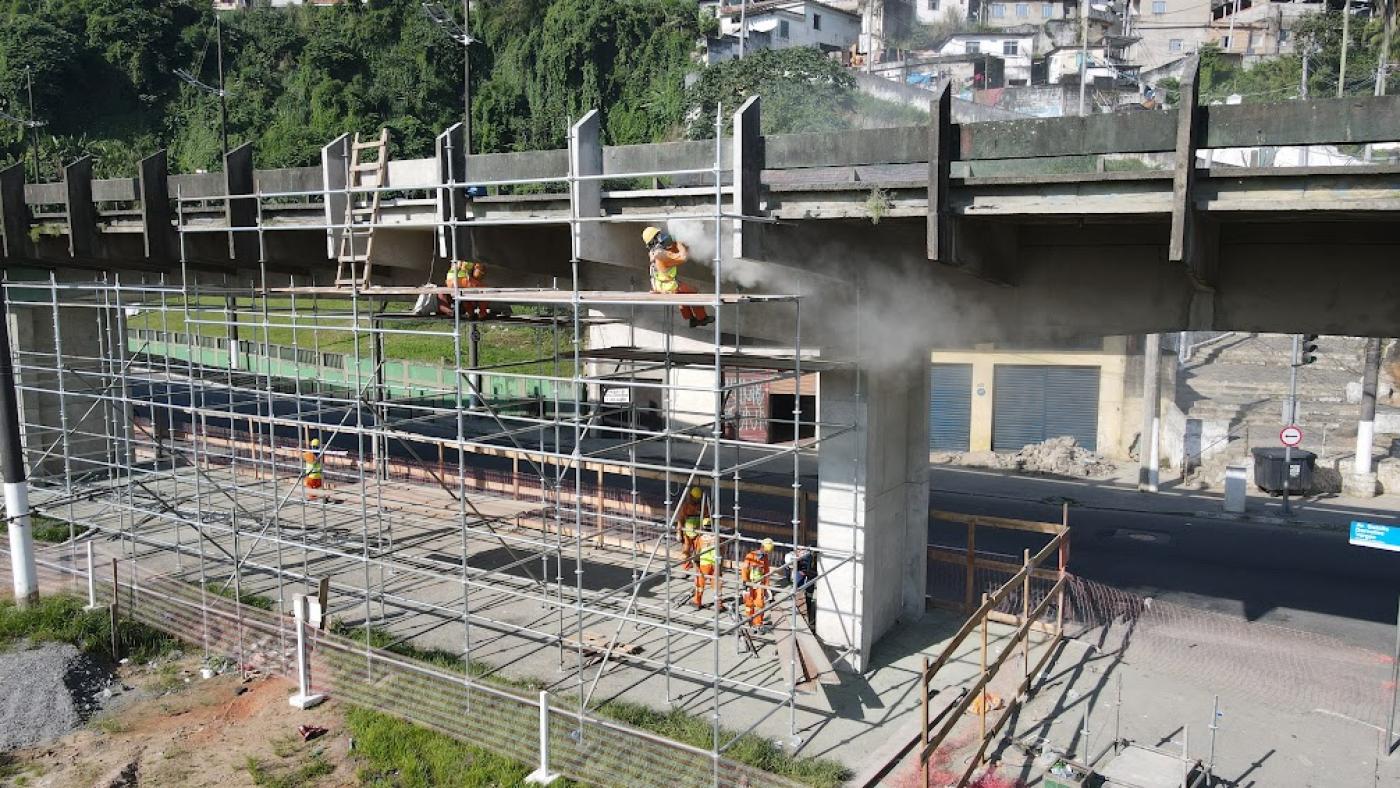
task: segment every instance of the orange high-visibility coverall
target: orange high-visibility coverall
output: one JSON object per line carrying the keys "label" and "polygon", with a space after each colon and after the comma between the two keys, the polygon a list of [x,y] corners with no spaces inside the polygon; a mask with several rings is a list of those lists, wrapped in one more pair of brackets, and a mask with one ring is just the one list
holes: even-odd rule
{"label": "orange high-visibility coverall", "polygon": [[679,535],[684,557],[683,569],[692,569],[694,558],[699,548],[703,516],[703,502],[691,498],[687,495],[680,508],[677,517]]}
{"label": "orange high-visibility coverall", "polygon": [[[462,276],[459,280],[459,287],[463,289],[480,288],[485,287],[485,266],[479,262],[469,267],[464,266],[462,270]],[[488,316],[488,306],[486,302],[463,302],[463,316],[470,318],[474,317],[479,320],[485,320]]]}
{"label": "orange high-visibility coverall", "polygon": [[309,490],[318,490],[323,488],[323,467],[320,459],[315,452],[308,450],[303,452],[303,457],[305,465],[304,471],[305,487]]}
{"label": "orange high-visibility coverall", "polygon": [[751,625],[758,627],[764,625],[763,612],[765,606],[769,571],[771,567],[769,554],[761,549],[755,549],[746,554],[741,570],[741,579],[745,585],[743,600],[745,616]]}
{"label": "orange high-visibility coverall", "polygon": [[706,586],[712,584],[714,587],[717,609],[722,612],[726,609],[723,600],[721,586],[722,563],[717,551],[712,543],[708,543],[701,551],[698,557],[699,571],[695,579],[695,588],[693,600],[695,606],[698,610],[703,607],[703,599]]}
{"label": "orange high-visibility coverall", "polygon": [[[651,250],[649,255],[652,293],[670,293],[693,294],[699,292],[691,286],[679,281],[677,277],[679,267],[688,261],[688,248],[678,241],[667,246]],[[703,321],[707,320],[707,312],[703,306],[680,306],[680,314],[684,319]]]}

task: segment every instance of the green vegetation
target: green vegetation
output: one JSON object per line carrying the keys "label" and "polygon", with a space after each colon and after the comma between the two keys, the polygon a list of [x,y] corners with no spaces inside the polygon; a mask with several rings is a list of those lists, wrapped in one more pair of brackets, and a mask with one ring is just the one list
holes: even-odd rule
{"label": "green vegetation", "polygon": [[[0,648],[8,647],[21,640],[67,642],[88,653],[109,654],[111,644],[111,630],[108,612],[104,609],[90,611],[84,610],[84,600],[68,595],[43,596],[36,605],[21,608],[8,600],[0,601]],[[179,641],[160,631],[139,623],[124,619],[118,622],[117,639],[122,655],[136,661],[146,661],[181,649]]]}
{"label": "green vegetation", "polygon": [[[1203,45],[1200,50],[1201,62],[1199,103],[1203,105],[1223,101],[1230,95],[1239,95],[1243,103],[1268,103],[1298,98],[1302,93],[1302,58],[1300,54],[1290,54],[1262,61],[1248,68],[1237,65],[1235,60],[1213,45]],[[1329,12],[1305,15],[1293,27],[1295,53],[1310,52],[1307,95],[1312,98],[1336,97],[1340,73],[1342,18],[1341,12]],[[1344,95],[1373,95],[1384,26],[1378,16],[1370,19],[1355,16],[1351,21]],[[1169,105],[1179,102],[1179,81],[1173,78],[1159,81],[1157,85]],[[1387,94],[1400,90],[1400,70],[1392,68],[1388,75]],[[1392,39],[1389,61],[1394,64],[1400,57],[1400,35]]]}
{"label": "green vegetation", "polygon": [[[789,777],[814,786],[839,786],[851,775],[841,763],[830,760],[794,757],[786,753],[773,741],[753,734],[746,734],[725,753],[728,758],[772,773]],[[711,747],[713,731],[709,721],[678,709],[662,712],[634,703],[612,699],[593,710],[601,716],[701,748]],[[370,627],[369,645],[461,674],[463,666],[460,654],[438,649],[423,649],[402,641],[380,628]],[[351,715],[363,714],[364,725],[384,726],[391,730],[404,725],[418,738],[412,747],[435,753],[440,747],[448,752],[476,750],[444,736],[379,713],[355,709]],[[474,661],[466,668],[469,674],[487,683],[509,688],[535,690],[547,685],[542,681],[509,679],[499,675],[491,665]],[[332,621],[329,627],[334,634],[363,641],[366,629]],[[394,769],[401,762],[394,736],[385,732],[385,762]],[[437,785],[431,782],[384,783],[368,781],[369,785]],[[735,732],[721,730],[721,739],[728,740]],[[559,695],[561,702],[577,702],[577,698]],[[357,750],[362,734],[356,732]],[[467,782],[466,784],[513,784]]]}
{"label": "green vegetation", "polygon": [[[295,333],[290,324],[291,299],[268,299],[269,327],[264,331],[260,314],[239,313],[241,340],[311,350],[314,346],[320,353],[354,354],[354,336],[347,328],[351,321],[351,301],[343,299],[320,299],[315,303],[318,310],[338,313],[312,316],[308,299],[299,299]],[[477,327],[480,334],[480,363],[484,366],[518,362],[551,356],[552,332],[547,328],[528,328],[488,322]],[[385,326],[394,330],[434,331],[436,336],[392,334],[384,337],[385,358],[430,363],[451,362],[455,352],[450,319],[408,320],[397,319]],[[145,311],[129,319],[129,328],[183,333],[191,327],[196,335],[226,337],[227,333],[222,321],[227,320],[222,297],[203,297],[191,303],[188,324],[177,299],[170,302],[168,313]],[[369,360],[372,352],[370,335],[362,333],[359,344],[363,360]],[[469,321],[462,324],[461,351],[465,362],[471,328]],[[572,353],[568,340],[572,331],[560,331],[559,350],[562,355]],[[516,306],[515,313],[521,315],[537,313],[537,309]],[[406,304],[376,311],[406,311]],[[369,320],[361,320],[362,327],[368,330]],[[538,366],[538,371],[545,371],[551,364]],[[238,309],[249,310],[246,303]]]}
{"label": "green vegetation", "polygon": [[[462,742],[446,735],[379,712],[351,706],[345,715],[349,733],[355,740],[354,754],[364,763],[357,775],[363,785],[378,788],[432,788],[436,786],[508,786],[521,784],[531,768],[520,762]],[[568,780],[554,785],[573,785]]]}
{"label": "green vegetation", "polygon": [[276,606],[276,599],[254,593],[246,592],[236,596],[233,585],[211,580],[205,582],[204,586],[207,592],[230,600],[238,599],[243,605],[266,611],[272,611]]}
{"label": "green vegetation", "polygon": [[[268,764],[252,756],[246,758],[244,767],[254,785],[270,788],[298,788],[312,782],[317,778],[333,773],[335,768],[326,758],[324,753],[318,746],[310,755],[306,762],[290,764],[280,763]],[[279,749],[275,743],[274,748],[280,758],[289,759],[296,754],[296,750]]]}
{"label": "green vegetation", "polygon": [[67,521],[40,514],[31,514],[31,527],[33,539],[38,542],[49,544],[65,543],[73,536],[81,535],[89,530],[89,526],[76,523],[71,524]]}

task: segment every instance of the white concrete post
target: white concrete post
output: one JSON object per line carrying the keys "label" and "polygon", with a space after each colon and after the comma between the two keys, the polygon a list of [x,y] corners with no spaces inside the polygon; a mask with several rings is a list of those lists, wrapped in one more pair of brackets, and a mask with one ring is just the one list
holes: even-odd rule
{"label": "white concrete post", "polygon": [[558,779],[562,776],[549,770],[549,712],[548,691],[540,691],[539,696],[539,767],[525,778],[525,782],[530,784],[547,785]]}
{"label": "white concrete post", "polygon": [[1351,476],[1344,479],[1343,492],[1354,497],[1370,498],[1376,495],[1376,477],[1372,464],[1376,396],[1381,356],[1381,339],[1368,338],[1366,348],[1365,366],[1362,384],[1361,413],[1358,422],[1355,456]]}
{"label": "white concrete post", "polygon": [[296,594],[293,599],[294,613],[294,624],[296,632],[296,658],[298,681],[298,692],[289,698],[289,705],[304,710],[314,707],[324,700],[324,694],[312,694],[308,646],[306,642],[306,630],[310,619],[320,617],[319,604],[304,594]]}
{"label": "white concrete post", "polygon": [[94,564],[94,556],[93,543],[90,541],[85,544],[86,550],[86,559],[88,603],[84,609],[90,611],[98,608],[95,588],[96,588]]}
{"label": "white concrete post", "polygon": [[1142,399],[1143,424],[1139,445],[1140,465],[1138,491],[1154,493],[1158,491],[1160,460],[1160,411],[1161,407],[1160,350],[1160,334],[1147,334],[1145,339]]}

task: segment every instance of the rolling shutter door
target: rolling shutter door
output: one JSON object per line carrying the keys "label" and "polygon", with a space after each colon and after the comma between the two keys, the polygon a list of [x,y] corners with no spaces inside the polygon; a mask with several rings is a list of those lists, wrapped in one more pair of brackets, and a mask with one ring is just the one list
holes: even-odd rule
{"label": "rolling shutter door", "polygon": [[930,366],[929,433],[929,450],[934,451],[967,451],[969,447],[972,364],[935,364]]}
{"label": "rolling shutter door", "polygon": [[1016,451],[1026,445],[1062,435],[1072,436],[1080,446],[1090,450],[1097,449],[1098,394],[1100,371],[1098,367],[997,365],[994,373],[995,399],[994,404],[993,447],[994,451]]}
{"label": "rolling shutter door", "polygon": [[1096,367],[1047,367],[1045,377],[1046,424],[1045,438],[1067,435],[1074,437],[1078,445],[1091,451],[1097,451],[1097,431],[1100,370]]}

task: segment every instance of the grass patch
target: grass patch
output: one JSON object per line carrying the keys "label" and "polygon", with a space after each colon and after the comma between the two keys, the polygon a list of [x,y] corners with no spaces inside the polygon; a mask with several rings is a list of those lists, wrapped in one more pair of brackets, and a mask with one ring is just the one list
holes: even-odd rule
{"label": "grass patch", "polygon": [[[521,784],[532,769],[517,761],[462,742],[446,735],[379,712],[351,706],[346,713],[347,728],[355,743],[354,754],[361,764],[357,775],[362,785],[377,788],[429,788],[439,786],[509,786]],[[568,780],[561,780],[554,785],[573,785]]]}
{"label": "grass patch", "polygon": [[[851,772],[842,764],[833,760],[795,757],[786,753],[772,740],[753,734],[745,734],[723,754],[727,758],[774,774],[787,777],[813,786],[830,787],[840,786],[851,777]],[[713,730],[709,722],[678,709],[663,712],[638,704],[615,700],[606,702],[595,710],[601,715],[625,724],[652,732],[680,742],[707,749],[713,745]],[[726,741],[735,734],[721,729],[721,740]]]}
{"label": "grass patch", "polygon": [[236,596],[232,584],[226,585],[213,581],[206,581],[204,587],[207,592],[230,600],[238,599],[243,605],[266,611],[273,611],[276,606],[276,600],[265,596],[249,592],[245,592],[240,595]]}
{"label": "grass patch", "polygon": [[[786,753],[772,740],[753,734],[746,734],[724,753],[725,757],[743,764],[823,788],[841,786],[852,773],[842,764],[833,760],[795,757]],[[678,709],[662,712],[640,704],[610,700],[593,710],[600,716],[706,750],[712,746],[713,728],[708,721]],[[401,641],[385,630],[371,626],[369,630],[371,646],[457,673],[463,673],[463,662],[460,655],[440,649],[423,649]],[[545,685],[542,681],[509,679],[494,673],[494,667],[474,661],[469,664],[469,674],[489,684],[511,688],[537,690]],[[423,733],[441,737],[455,746],[474,749],[453,739],[383,714],[355,709]],[[328,626],[332,633],[364,642],[365,629],[333,621]],[[432,782],[378,782],[367,780],[367,785],[438,785]],[[721,729],[721,738],[726,741],[735,734]],[[569,702],[568,695],[558,695],[561,702]],[[468,782],[455,784],[501,784]],[[356,733],[357,749],[361,734]]]}
{"label": "grass patch", "polygon": [[[319,352],[353,354],[355,349],[354,335],[349,331],[351,303],[348,299],[318,299],[317,310],[338,313],[311,315],[311,299],[298,297],[295,333],[290,325],[290,298],[268,298],[269,326],[264,330],[261,315],[246,313],[262,307],[243,297],[237,306],[241,340],[307,349],[317,348]],[[165,312],[145,310],[129,319],[129,328],[184,333],[189,329],[196,335],[227,337],[226,326],[214,324],[227,319],[222,296],[190,299],[188,326],[180,299],[169,299]],[[477,327],[482,337],[480,363],[484,366],[524,361],[552,355],[553,330],[489,323]],[[395,330],[433,331],[437,336],[389,334],[384,337],[385,359],[437,363],[455,356],[451,319],[419,320],[395,320],[385,327]],[[559,353],[571,358],[570,329],[560,330]],[[463,321],[461,336],[462,355],[465,361],[471,328],[470,323]],[[371,337],[361,333],[359,345],[363,359],[371,358]],[[377,305],[372,310],[360,304],[361,328],[369,328],[367,315],[380,310]],[[538,307],[515,305],[512,312],[517,315],[538,314]],[[395,302],[389,311],[407,311],[411,304]],[[533,371],[544,372],[547,365]]]}
{"label": "grass patch", "polygon": [[[111,630],[108,612],[104,609],[84,611],[84,600],[68,595],[43,596],[37,604],[22,609],[9,600],[0,601],[0,649],[26,639],[37,642],[67,642],[87,653],[110,655]],[[118,622],[117,639],[122,655],[138,662],[150,661],[162,655],[180,650],[182,646],[178,640],[154,628],[127,619]]]}
{"label": "grass patch", "polygon": [[323,753],[318,750],[312,753],[308,761],[293,767],[266,764],[252,756],[247,757],[243,767],[248,773],[251,780],[255,785],[270,788],[298,788],[314,781],[318,778],[332,773],[335,767],[327,761]]}
{"label": "grass patch", "polygon": [[71,536],[75,537],[83,534],[89,530],[89,526],[77,523],[71,523],[71,533],[69,521],[63,520],[40,514],[31,514],[31,528],[33,539],[38,542],[49,544],[55,544],[67,542]]}

